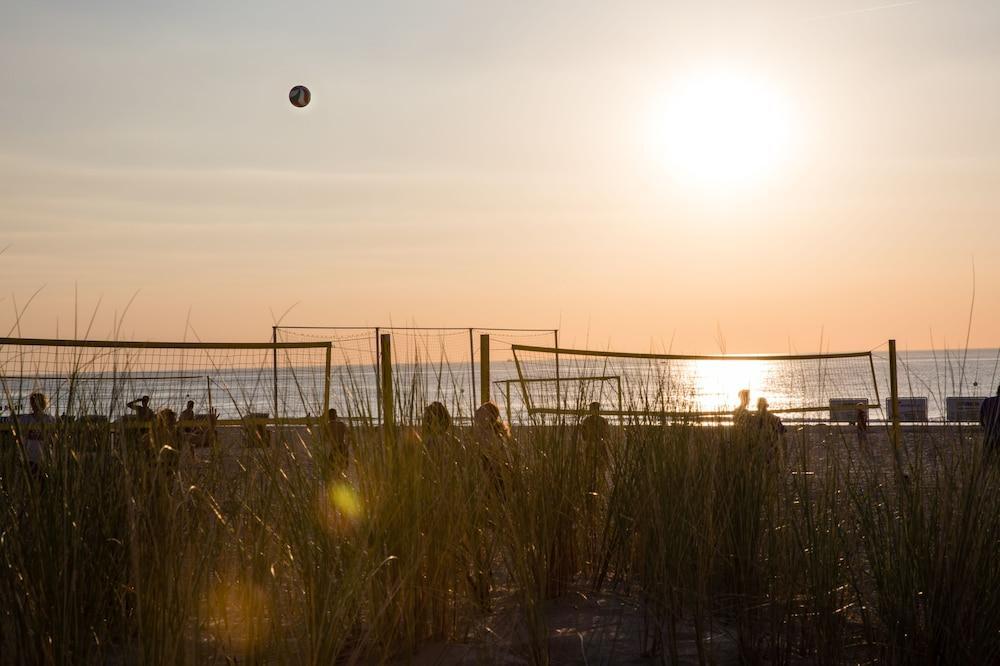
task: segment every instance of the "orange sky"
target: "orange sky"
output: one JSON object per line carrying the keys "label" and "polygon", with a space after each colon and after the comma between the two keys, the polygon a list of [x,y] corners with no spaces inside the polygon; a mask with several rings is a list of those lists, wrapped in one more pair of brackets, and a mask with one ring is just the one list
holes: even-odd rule
{"label": "orange sky", "polygon": [[[272,319],[291,307],[286,323],[561,327],[566,345],[702,352],[756,352],[818,349],[869,349],[894,336],[909,348],[965,344],[976,272],[971,346],[1000,346],[1000,205],[999,9],[986,2],[912,3],[869,11],[880,3],[788,1],[689,8],[679,3],[512,3],[490,9],[455,2],[286,9],[252,3],[206,9],[195,3],[153,9],[103,2],[87,8],[18,7],[0,31],[0,235],[0,327],[12,329],[15,313],[41,287],[20,323],[22,335],[71,335],[76,294],[81,321],[101,302],[91,337],[106,337],[134,294],[120,335],[165,340],[184,336],[186,320],[202,339],[260,340],[269,336]],[[666,168],[656,140],[656,107],[679,78],[695,79],[710,71],[750,73],[790,102],[797,140],[790,158],[752,187],[694,187]],[[294,82],[310,85],[314,102],[305,110],[292,109],[284,95]]]}

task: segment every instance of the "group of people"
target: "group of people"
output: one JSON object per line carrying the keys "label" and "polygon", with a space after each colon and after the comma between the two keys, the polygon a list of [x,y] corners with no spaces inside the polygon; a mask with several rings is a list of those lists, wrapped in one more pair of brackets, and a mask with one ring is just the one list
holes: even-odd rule
{"label": "group of people", "polygon": [[169,408],[163,408],[156,412],[150,406],[150,398],[147,394],[126,403],[126,407],[134,412],[134,417],[142,421],[158,421],[162,424],[173,426],[179,421],[183,422],[196,420],[194,409],[196,403],[192,400],[188,400],[184,409],[178,414]]}
{"label": "group of people", "polygon": [[769,411],[769,404],[766,398],[760,397],[757,402],[757,412],[751,412],[748,408],[750,400],[750,392],[747,388],[739,391],[739,404],[733,413],[733,425],[739,430],[778,435],[784,434],[786,429],[780,418],[775,414]]}
{"label": "group of people", "polygon": [[[44,458],[45,444],[45,430],[54,426],[57,422],[56,417],[48,413],[48,398],[43,392],[37,391],[29,395],[29,412],[25,414],[14,414],[13,418],[20,430],[20,436],[26,460],[33,469],[37,468]],[[149,405],[150,399],[147,394],[126,403],[126,407],[134,412],[134,417],[140,420],[171,428],[175,427],[179,422],[187,422],[195,420],[194,401],[188,400],[184,410],[178,416],[172,409],[165,408],[155,412]]]}
{"label": "group of people", "polygon": [[[48,401],[44,392],[32,392],[29,397],[30,413],[16,416],[26,457],[30,465],[37,466],[43,458],[45,428],[54,424],[55,418],[47,413]],[[756,412],[749,411],[750,391],[745,389],[739,392],[739,404],[732,414],[733,426],[742,432],[763,434],[768,437],[780,437],[786,430],[780,418],[770,411],[767,398],[759,397]],[[478,406],[474,415],[472,427],[473,439],[485,446],[507,443],[511,436],[510,427],[502,420],[499,406],[490,401]],[[437,447],[458,440],[452,432],[452,418],[446,406],[437,400],[427,405],[423,413],[419,435],[422,442],[429,447]],[[196,420],[194,400],[188,400],[184,409],[178,414],[167,407],[155,412],[150,406],[150,396],[144,395],[126,403],[137,419],[172,428]],[[985,450],[990,453],[1000,451],[1000,386],[996,396],[985,399],[980,409],[980,423],[983,429]],[[610,436],[610,424],[601,414],[600,403],[592,402],[586,415],[579,424],[580,439],[589,444],[604,448]],[[328,411],[328,425],[334,452],[345,466],[349,455],[350,432],[346,423],[340,419],[335,408]],[[867,414],[859,410],[857,425],[860,431],[867,427]]]}
{"label": "group of people", "polygon": [[[453,420],[447,407],[441,401],[435,401],[428,404],[423,411],[419,430],[407,433],[407,439],[418,441],[430,450],[439,450],[460,442],[453,430]],[[480,405],[474,413],[472,424],[473,439],[483,447],[483,451],[495,450],[496,445],[503,445],[510,441],[511,435],[510,427],[503,421],[499,407],[491,400]],[[346,422],[340,418],[336,409],[330,408],[327,417],[327,427],[335,467],[345,467],[350,456],[351,440],[351,433]],[[489,466],[495,466],[494,456],[490,456],[491,462],[483,463]]]}

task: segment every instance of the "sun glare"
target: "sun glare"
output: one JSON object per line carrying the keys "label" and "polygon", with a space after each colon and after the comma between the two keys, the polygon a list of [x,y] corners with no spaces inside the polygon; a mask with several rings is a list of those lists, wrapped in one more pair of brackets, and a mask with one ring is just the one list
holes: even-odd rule
{"label": "sun glare", "polygon": [[770,370],[766,361],[723,361],[709,360],[696,362],[692,368],[692,377],[698,394],[704,396],[703,402],[696,407],[703,411],[731,411],[737,404],[739,390],[748,389],[755,395],[762,388],[768,384],[767,380]]}
{"label": "sun glare", "polygon": [[744,74],[713,72],[678,80],[654,106],[650,120],[649,141],[657,159],[666,163],[674,178],[681,183],[716,188],[730,188],[757,184],[775,175],[791,156],[794,142],[794,119],[789,100],[765,80]]}

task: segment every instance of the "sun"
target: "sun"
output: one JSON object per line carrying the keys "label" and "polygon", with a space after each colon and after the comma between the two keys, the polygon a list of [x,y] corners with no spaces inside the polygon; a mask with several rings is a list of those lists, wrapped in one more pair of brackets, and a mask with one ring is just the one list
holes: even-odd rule
{"label": "sun", "polygon": [[758,184],[778,174],[792,156],[796,136],[795,117],[790,100],[778,88],[762,78],[745,73],[716,71],[702,73],[677,80],[652,107],[647,140],[657,160],[664,162],[675,179],[681,183],[712,188],[731,188]]}

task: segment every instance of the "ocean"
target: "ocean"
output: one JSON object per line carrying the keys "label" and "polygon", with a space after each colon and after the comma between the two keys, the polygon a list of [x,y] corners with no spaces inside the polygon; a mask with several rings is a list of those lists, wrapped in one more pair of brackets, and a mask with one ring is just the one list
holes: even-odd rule
{"label": "ocean", "polygon": [[[535,409],[583,409],[590,401],[600,401],[602,411],[666,413],[678,418],[686,414],[728,413],[735,407],[740,389],[751,390],[751,409],[761,397],[788,419],[827,420],[831,399],[879,406],[869,411],[873,420],[886,418],[889,392],[889,362],[884,349],[869,357],[796,361],[742,360],[737,361],[653,359],[560,356],[557,382],[554,356],[524,354],[520,358],[528,399]],[[5,415],[27,412],[28,393],[41,390],[48,396],[51,414],[92,414],[113,420],[129,412],[126,402],[147,394],[152,408],[181,411],[190,399],[198,413],[216,412],[220,418],[236,418],[250,414],[275,415],[275,387],[279,417],[319,416],[323,408],[323,366],[279,366],[277,376],[269,363],[256,367],[235,370],[184,368],[183,373],[162,368],[140,374],[78,374],[72,383],[65,377],[6,371],[0,377]],[[949,415],[949,398],[979,398],[996,394],[1000,376],[1000,349],[978,349],[965,351],[915,351],[899,353],[899,393],[904,398],[926,398],[926,419],[943,422]],[[479,365],[466,362],[396,363],[393,369],[396,411],[404,421],[417,421],[425,405],[434,399],[444,403],[460,423],[468,420],[481,398]],[[378,419],[379,407],[377,373],[373,364],[332,365],[329,403],[345,417]],[[495,360],[490,367],[491,397],[514,423],[529,419],[516,364],[511,360]]]}

